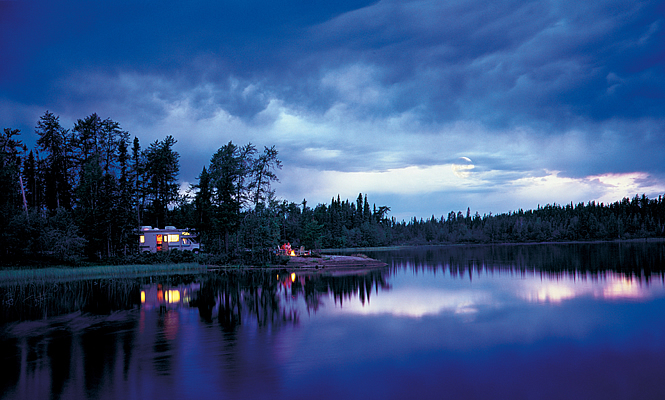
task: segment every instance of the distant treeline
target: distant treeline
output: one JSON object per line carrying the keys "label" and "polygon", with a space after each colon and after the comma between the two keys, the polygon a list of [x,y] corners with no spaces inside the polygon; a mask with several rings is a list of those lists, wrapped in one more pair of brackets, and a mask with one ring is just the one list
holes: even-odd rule
{"label": "distant treeline", "polygon": [[386,216],[389,207],[370,208],[366,196],[359,195],[355,203],[334,198],[329,205],[320,204],[312,210],[305,204],[300,208],[293,204],[289,206],[285,221],[285,236],[299,243],[322,248],[365,247],[404,245],[471,243],[475,244],[607,240],[665,237],[665,200],[662,195],[655,199],[650,199],[643,195],[609,204],[590,202],[586,204],[548,205],[532,210],[512,212],[495,215],[472,215],[469,208],[465,213],[451,211],[446,217],[397,221]]}
{"label": "distant treeline", "polygon": [[330,203],[311,208],[304,199],[300,204],[276,199],[270,183],[277,181],[277,170],[282,167],[275,147],[265,147],[261,153],[253,144],[239,146],[230,142],[216,151],[189,191],[181,193],[178,186],[179,155],[174,149],[177,140],[169,136],[142,149],[139,140],[120,128],[120,123],[93,114],[77,121],[71,129],[62,128],[58,117],[47,111],[37,123],[35,131],[38,136],[35,148],[28,151],[17,130],[6,128],[0,136],[0,220],[3,228],[0,234],[0,263],[64,262],[77,263],[83,260],[112,260],[116,262],[137,262],[139,226],[162,227],[169,225],[196,230],[205,250],[199,261],[220,263],[227,262],[266,263],[275,261],[271,251],[286,242],[309,249],[439,243],[481,243],[627,239],[665,236],[665,207],[663,197],[648,199],[645,195],[608,204],[549,205],[532,210],[493,215],[450,212],[447,217],[398,221],[388,216],[390,207],[370,205],[367,196],[360,194],[355,201],[333,198]]}

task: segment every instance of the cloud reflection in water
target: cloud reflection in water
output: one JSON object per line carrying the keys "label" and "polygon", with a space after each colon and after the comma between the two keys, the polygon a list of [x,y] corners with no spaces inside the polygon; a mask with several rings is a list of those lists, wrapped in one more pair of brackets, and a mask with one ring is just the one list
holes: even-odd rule
{"label": "cloud reflection in water", "polygon": [[[647,300],[665,296],[665,288],[661,285],[649,285],[643,278],[607,271],[600,274],[591,273],[559,274],[536,273],[516,274],[511,271],[501,271],[493,270],[491,279],[486,275],[476,273],[473,280],[465,280],[462,275],[444,274],[438,273],[435,278],[426,273],[414,281],[417,284],[377,293],[370,302],[363,304],[356,298],[351,298],[342,306],[336,306],[336,312],[356,314],[369,316],[385,314],[397,317],[412,318],[447,314],[468,316],[481,313],[485,310],[494,310],[516,303],[557,304],[577,298],[586,297],[601,300]],[[439,284],[436,286],[430,286],[433,279]],[[421,281],[424,286],[416,286]]]}
{"label": "cloud reflection in water", "polygon": [[517,292],[520,297],[529,302],[548,303],[557,303],[577,297],[588,296],[598,299],[623,299],[644,300],[663,296],[663,287],[650,287],[639,277],[630,277],[609,271],[604,273],[600,276],[588,273],[553,277],[539,281],[530,279],[522,281],[522,286]]}
{"label": "cloud reflection in water", "polygon": [[395,290],[374,298],[371,303],[364,305],[357,301],[350,302],[343,307],[343,311],[365,315],[380,314],[389,314],[399,317],[419,318],[429,315],[436,315],[444,313],[461,314],[473,314],[478,312],[479,305],[491,305],[493,301],[489,293],[481,290],[463,290],[459,291],[449,290],[439,290],[428,288],[411,287]]}

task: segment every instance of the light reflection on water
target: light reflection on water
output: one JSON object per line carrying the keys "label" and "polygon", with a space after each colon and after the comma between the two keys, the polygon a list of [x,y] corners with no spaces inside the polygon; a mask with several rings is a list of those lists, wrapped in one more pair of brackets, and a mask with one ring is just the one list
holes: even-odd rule
{"label": "light reflection on water", "polygon": [[[419,318],[428,315],[435,315],[443,313],[462,314],[478,313],[480,307],[497,307],[512,297],[513,302],[525,301],[535,303],[556,303],[584,296],[606,300],[646,300],[665,296],[664,286],[659,282],[654,285],[647,284],[643,278],[627,276],[612,272],[606,272],[599,276],[590,273],[556,276],[537,274],[526,274],[517,278],[513,274],[497,271],[488,276],[478,275],[472,281],[450,286],[450,280],[464,280],[458,276],[442,273],[437,275],[425,272],[418,277],[411,277],[410,284],[376,296],[369,302],[363,304],[357,299],[350,299],[339,311],[368,315],[387,313],[395,316]],[[441,282],[441,287],[432,287],[431,282]]]}
{"label": "light reflection on water", "polygon": [[[341,274],[286,270],[251,273],[216,273],[185,277],[71,283],[66,287],[2,287],[4,317],[0,339],[5,373],[0,380],[1,398],[179,399],[197,397],[242,398],[658,398],[665,394],[665,362],[665,289],[662,265],[662,248],[619,249],[633,257],[615,264],[617,250],[608,245],[607,260],[598,249],[562,248],[421,250],[371,254],[386,261],[389,267],[360,274]],[[594,254],[594,262],[576,260],[575,253]],[[12,304],[24,304],[18,319]],[[594,268],[597,263],[611,268]]]}

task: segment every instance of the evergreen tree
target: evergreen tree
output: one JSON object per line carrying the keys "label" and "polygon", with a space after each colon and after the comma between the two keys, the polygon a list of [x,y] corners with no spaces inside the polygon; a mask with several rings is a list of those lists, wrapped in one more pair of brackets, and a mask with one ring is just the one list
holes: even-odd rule
{"label": "evergreen tree", "polygon": [[145,194],[144,185],[145,179],[144,175],[145,171],[144,164],[145,166],[145,159],[144,155],[141,151],[140,143],[138,138],[134,137],[132,148],[132,166],[131,171],[132,189],[132,203],[135,210],[136,226],[139,227],[142,225],[142,217],[145,204]]}
{"label": "evergreen tree", "polygon": [[210,232],[211,224],[211,219],[213,214],[212,199],[212,189],[210,175],[209,175],[205,166],[203,168],[197,179],[199,184],[194,185],[194,189],[197,189],[194,199],[197,219],[195,222],[194,227],[202,234],[207,234]]}
{"label": "evergreen tree", "polygon": [[[20,140],[14,138],[20,134],[19,130],[5,128],[0,135],[0,223],[3,227],[7,226],[9,222],[16,214],[21,212],[23,203],[23,199],[21,183],[21,173],[20,169],[21,163],[21,152],[25,151],[25,147]],[[5,236],[12,233],[3,228],[3,232],[0,236],[0,254],[6,254],[10,250],[5,247]],[[23,210],[27,215],[27,206]]]}
{"label": "evergreen tree", "polygon": [[26,196],[26,198],[29,208],[41,207],[42,199],[41,190],[42,186],[39,180],[37,163],[32,150],[28,154],[27,160],[24,163],[23,174]]}
{"label": "evergreen tree", "polygon": [[79,184],[76,191],[77,203],[76,213],[77,217],[76,221],[80,229],[81,233],[86,240],[86,255],[90,258],[98,258],[106,254],[106,244],[108,233],[106,226],[107,219],[106,215],[110,210],[106,208],[112,203],[102,195],[108,182],[104,182],[104,177],[102,169],[98,161],[97,156],[90,156],[83,165],[80,175]]}
{"label": "evergreen tree", "polygon": [[167,222],[167,209],[168,205],[175,201],[178,195],[178,186],[177,181],[179,170],[179,154],[172,149],[176,141],[173,137],[169,135],[163,141],[156,141],[149,146],[145,153],[146,162],[145,166],[147,186],[147,196],[151,203],[152,220],[155,227],[164,227]]}
{"label": "evergreen tree", "polygon": [[243,150],[231,142],[223,146],[212,156],[208,170],[213,201],[216,211],[215,225],[218,244],[224,243],[224,249],[228,254],[229,248],[229,236],[237,228],[240,218],[240,211],[247,194],[244,184],[246,176],[246,156],[249,152],[247,148]]}
{"label": "evergreen tree", "polygon": [[59,207],[71,208],[71,196],[72,186],[70,182],[71,178],[68,173],[71,160],[67,157],[70,152],[71,142],[68,137],[69,131],[61,127],[58,117],[47,111],[39,120],[35,131],[39,137],[37,140],[37,145],[46,155],[43,166],[42,172],[45,185],[44,196],[45,202],[48,209],[53,210]]}
{"label": "evergreen tree", "polygon": [[273,145],[271,148],[264,147],[264,151],[252,164],[252,181],[249,188],[254,191],[254,207],[257,207],[261,201],[265,202],[266,198],[269,198],[273,193],[270,189],[270,183],[278,180],[275,170],[283,168],[282,167],[281,161],[277,159],[278,152]]}
{"label": "evergreen tree", "polygon": [[114,236],[115,248],[116,254],[121,254],[126,255],[133,252],[136,248],[137,244],[137,239],[136,230],[138,227],[135,223],[132,204],[133,186],[131,180],[129,168],[128,139],[126,135],[119,142],[117,159],[120,171],[120,177],[118,183],[118,193],[114,216],[116,228]]}

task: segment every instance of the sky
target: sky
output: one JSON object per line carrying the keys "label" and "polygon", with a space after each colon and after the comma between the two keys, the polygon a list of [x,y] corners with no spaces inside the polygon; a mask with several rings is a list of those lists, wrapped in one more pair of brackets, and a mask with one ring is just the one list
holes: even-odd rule
{"label": "sky", "polygon": [[363,192],[372,204],[389,206],[397,220],[446,216],[452,210],[495,214],[557,203],[612,202],[643,193],[652,198],[665,194],[665,3],[657,1],[493,1],[298,0],[158,1],[146,0],[0,0],[0,128],[20,129],[25,143],[34,146],[36,121],[48,110],[58,116],[65,129],[93,113],[118,122],[145,147],[171,134],[177,141],[182,188],[192,184],[217,149],[230,141],[238,145],[275,146],[284,165],[274,186],[278,198],[313,206],[338,196],[353,201]]}

